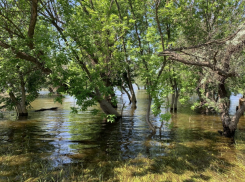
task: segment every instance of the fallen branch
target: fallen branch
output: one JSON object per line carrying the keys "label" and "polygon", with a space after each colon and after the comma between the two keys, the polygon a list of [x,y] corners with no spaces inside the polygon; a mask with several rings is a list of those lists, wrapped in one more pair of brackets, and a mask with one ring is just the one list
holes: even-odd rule
{"label": "fallen branch", "polygon": [[37,110],[34,111],[37,112],[49,110],[57,110],[59,108],[57,107],[54,107],[50,108],[44,108]]}

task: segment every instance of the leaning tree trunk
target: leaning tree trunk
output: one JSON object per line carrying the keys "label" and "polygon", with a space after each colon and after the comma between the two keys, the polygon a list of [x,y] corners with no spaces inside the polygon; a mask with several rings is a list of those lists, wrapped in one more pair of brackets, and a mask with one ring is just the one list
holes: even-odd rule
{"label": "leaning tree trunk", "polygon": [[137,102],[135,93],[133,87],[131,79],[131,77],[130,72],[128,67],[127,72],[127,81],[128,85],[131,95],[131,104],[132,102],[131,108],[135,109],[137,106],[136,107],[136,102]]}
{"label": "leaning tree trunk", "polygon": [[115,108],[107,101],[104,99],[103,99],[99,101],[100,106],[104,113],[108,115],[110,114],[114,115],[118,118],[122,117],[121,116],[121,114],[119,114]]}
{"label": "leaning tree trunk", "polygon": [[136,87],[137,85],[138,90],[140,90],[140,89],[139,85],[135,82]]}
{"label": "leaning tree trunk", "polygon": [[25,105],[22,104],[23,101],[22,99],[22,102],[20,102],[18,101],[13,93],[14,92],[9,92],[10,100],[11,98],[12,103],[14,103],[15,108],[18,115],[21,116],[28,116],[28,112]]}
{"label": "leaning tree trunk", "polygon": [[[235,115],[231,118],[229,115],[228,111],[227,109],[224,113],[224,110],[221,114],[221,118],[223,127],[223,132],[222,134],[227,137],[232,138],[234,137],[236,129],[237,129],[237,125],[241,116],[242,116],[245,110],[245,99],[241,99],[241,103],[240,108],[236,111]],[[227,106],[222,106],[225,107]],[[223,105],[225,105],[224,103]]]}
{"label": "leaning tree trunk", "polygon": [[96,89],[96,96],[98,103],[99,101],[100,106],[104,113],[108,115],[111,114],[116,116],[116,118],[121,118],[121,114],[117,112],[117,111],[107,100],[103,98],[98,89]]}
{"label": "leaning tree trunk", "polygon": [[135,93],[133,88],[131,84],[129,87],[131,94],[131,101],[132,103],[131,108],[135,109],[136,107],[137,109],[136,102],[137,102]]}
{"label": "leaning tree trunk", "polygon": [[132,100],[131,102],[131,97],[129,93],[124,86],[121,86],[121,87],[127,95],[129,100],[129,104],[131,104]]}
{"label": "leaning tree trunk", "polygon": [[229,114],[229,99],[223,80],[223,82],[219,84],[219,91],[220,101],[221,99],[219,106],[221,117],[222,124],[223,126],[223,130],[222,134],[227,137],[232,138],[234,138],[235,132],[237,128],[237,124],[238,124],[240,118],[244,112],[245,110],[245,99],[240,99],[240,108],[236,111],[235,115],[231,118]]}
{"label": "leaning tree trunk", "polygon": [[116,97],[116,93],[115,95],[114,90],[112,94],[111,94],[107,97],[106,98],[107,101],[111,104],[113,108],[117,108],[117,103],[113,103],[112,100],[113,97]]}
{"label": "leaning tree trunk", "polygon": [[148,124],[150,128],[154,133],[155,129],[155,128],[150,120],[150,116],[151,106],[152,98],[150,94],[149,93],[149,98],[148,103],[146,117],[146,121]]}

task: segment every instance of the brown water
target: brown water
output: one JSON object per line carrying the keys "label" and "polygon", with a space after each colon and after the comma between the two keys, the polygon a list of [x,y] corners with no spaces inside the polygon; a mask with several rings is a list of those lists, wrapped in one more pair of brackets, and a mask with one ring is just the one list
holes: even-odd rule
{"label": "brown water", "polygon": [[[200,158],[204,157],[208,158],[209,152],[219,155],[223,155],[227,160],[235,158],[243,152],[236,147],[245,143],[237,135],[237,146],[231,145],[229,139],[219,136],[216,130],[222,130],[222,126],[218,115],[204,115],[196,114],[189,109],[189,106],[181,106],[177,113],[172,115],[173,128],[169,128],[164,125],[154,134],[150,131],[148,126],[145,121],[145,116],[147,104],[147,96],[143,90],[137,92],[137,110],[132,110],[129,105],[122,111],[124,116],[119,122],[106,125],[101,117],[92,115],[89,111],[76,114],[70,114],[70,107],[75,106],[75,99],[67,95],[63,100],[63,105],[54,102],[53,97],[46,95],[48,92],[42,91],[40,96],[33,104],[28,117],[17,121],[12,113],[5,113],[4,118],[0,119],[0,181],[24,181],[28,179],[34,179],[52,172],[61,170],[68,171],[66,176],[62,177],[69,177],[68,173],[77,170],[90,164],[96,164],[102,161],[123,161],[141,156],[151,159],[169,155],[173,146],[180,155],[191,155],[193,151],[200,152]],[[231,105],[230,112],[233,113],[241,95],[231,97]],[[245,119],[243,115],[239,122],[238,131],[239,135],[244,135]],[[33,110],[51,107],[59,107],[57,111],[34,112]],[[119,99],[119,109],[124,101],[128,102],[125,94],[121,97],[118,91]],[[154,125],[160,127],[159,117],[151,116]],[[190,147],[187,143],[198,144],[198,147]],[[213,158],[206,159],[207,167]],[[194,161],[192,165],[196,165]]]}

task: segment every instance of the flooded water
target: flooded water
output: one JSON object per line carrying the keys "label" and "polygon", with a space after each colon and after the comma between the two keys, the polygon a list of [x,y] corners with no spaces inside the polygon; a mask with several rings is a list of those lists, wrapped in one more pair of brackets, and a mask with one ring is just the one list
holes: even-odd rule
{"label": "flooded water", "polygon": [[[73,114],[70,113],[70,107],[75,106],[75,99],[69,96],[65,96],[62,105],[53,102],[54,96],[47,95],[48,92],[42,91],[40,96],[36,101],[32,103],[28,118],[16,120],[13,114],[6,114],[0,121],[0,181],[42,181],[43,178],[47,181],[59,181],[57,176],[62,175],[62,179],[71,178],[72,174],[75,180],[74,175],[82,175],[80,169],[83,168],[83,173],[88,165],[93,165],[98,169],[92,173],[98,175],[107,173],[108,177],[104,176],[104,179],[111,179],[111,173],[106,171],[98,166],[101,162],[116,161],[125,161],[141,157],[151,159],[159,159],[165,156],[173,155],[173,147],[175,153],[189,161],[192,167],[196,166],[198,170],[201,162],[204,168],[210,166],[212,161],[221,156],[228,164],[230,160],[236,160],[245,150],[238,148],[244,146],[244,141],[238,137],[244,138],[245,120],[244,116],[241,117],[238,128],[237,145],[231,145],[229,139],[219,136],[216,130],[222,130],[221,122],[218,115],[203,115],[197,114],[191,111],[188,106],[180,106],[178,112],[173,114],[170,123],[174,123],[172,129],[164,125],[153,134],[145,121],[145,117],[147,105],[147,96],[144,90],[137,90],[137,110],[132,110],[129,104],[123,111],[124,117],[118,122],[111,124],[105,124],[100,115],[96,116],[92,115],[90,111]],[[238,103],[238,99],[242,96],[239,95],[231,97],[231,105],[230,112],[234,113],[235,108]],[[121,96],[121,92],[117,92],[119,100],[119,111],[123,102],[128,102],[125,94]],[[52,111],[34,112],[35,109],[58,107],[58,110]],[[151,116],[154,125],[160,127],[161,123],[158,117]],[[200,159],[193,161],[188,156],[195,154],[200,155]],[[167,164],[171,167],[174,168],[171,164]]]}

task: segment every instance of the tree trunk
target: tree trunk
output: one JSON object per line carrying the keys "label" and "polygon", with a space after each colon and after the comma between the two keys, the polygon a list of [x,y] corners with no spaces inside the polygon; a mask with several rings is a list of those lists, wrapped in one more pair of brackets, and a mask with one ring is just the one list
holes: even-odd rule
{"label": "tree trunk", "polygon": [[118,113],[116,109],[105,99],[103,98],[98,89],[96,89],[96,96],[98,103],[99,101],[100,106],[104,113],[108,115],[111,114],[116,116],[116,118],[120,118],[122,117],[120,113]]}
{"label": "tree trunk", "polygon": [[173,91],[172,95],[172,99],[171,104],[170,111],[173,112],[177,111],[177,103],[179,94],[178,93],[177,85],[172,85]]}
{"label": "tree trunk", "polygon": [[28,116],[28,112],[26,106],[26,95],[25,84],[23,75],[21,71],[19,71],[19,75],[21,90],[21,98],[20,102],[15,96],[13,92],[9,92],[10,100],[11,98],[12,103],[14,103],[15,108],[18,115],[21,116]]}
{"label": "tree trunk", "polygon": [[173,112],[174,110],[174,105],[175,97],[175,93],[172,93],[172,97],[170,111]]}
{"label": "tree trunk", "polygon": [[131,97],[129,93],[124,86],[121,86],[121,87],[125,92],[127,95],[129,100],[129,104],[131,104]]}
{"label": "tree trunk", "polygon": [[127,72],[127,81],[128,85],[131,95],[131,104],[132,102],[131,108],[135,109],[137,106],[136,107],[136,102],[137,102],[135,94],[132,83],[131,78],[130,71],[128,67]]}
{"label": "tree trunk", "polygon": [[175,78],[174,80],[175,86],[174,84],[175,92],[175,96],[174,107],[174,111],[177,111],[177,105],[179,94],[179,92],[176,80]]}
{"label": "tree trunk", "polygon": [[174,111],[177,111],[177,105],[179,94],[178,90],[176,88],[175,96],[174,107]]}
{"label": "tree trunk", "polygon": [[137,87],[139,91],[140,89],[140,88],[138,84],[136,83],[135,84]]}
{"label": "tree trunk", "polygon": [[204,102],[204,100],[200,91],[200,85],[197,89],[197,94],[199,98],[201,104],[202,103]]}
{"label": "tree trunk", "polygon": [[227,112],[223,112],[221,115],[221,117],[223,128],[223,132],[222,134],[227,137],[232,138],[234,138],[235,132],[237,128],[237,125],[241,116],[242,116],[245,110],[245,99],[242,99],[242,103],[241,107],[240,107],[232,118],[230,118],[229,114]]}
{"label": "tree trunk", "polygon": [[103,110],[105,114],[110,114],[114,115],[118,118],[122,117],[120,116],[122,115],[118,113],[114,107],[113,109],[113,106],[105,100],[104,99],[100,101],[99,102],[100,106],[102,110]]}
{"label": "tree trunk", "polygon": [[19,116],[28,116],[28,113],[25,105],[23,106],[24,105],[19,102],[18,101],[13,93],[14,92],[9,92],[9,95],[12,102],[13,102],[16,109],[16,111]]}
{"label": "tree trunk", "polygon": [[117,108],[117,103],[113,102],[112,103],[112,98],[116,96],[115,95],[114,90],[113,93],[109,95],[106,99],[112,106],[113,108]]}
{"label": "tree trunk", "polygon": [[26,106],[26,95],[25,84],[23,76],[24,75],[20,72],[19,76],[20,74],[21,86],[21,104],[22,112],[19,112],[19,116],[27,116],[28,114],[28,112]]}
{"label": "tree trunk", "polygon": [[245,99],[241,99],[240,102],[240,107],[232,118],[230,118],[229,111],[229,99],[223,80],[223,82],[219,84],[219,92],[220,102],[219,106],[221,117],[222,124],[223,126],[223,130],[222,135],[223,135],[230,138],[234,138],[235,132],[240,118],[244,112],[245,110]]}
{"label": "tree trunk", "polygon": [[54,91],[52,87],[48,87],[49,92],[52,94],[54,94]]}
{"label": "tree trunk", "polygon": [[134,109],[137,108],[136,103],[137,102],[136,98],[133,87],[130,87],[131,97],[132,104],[131,107],[132,108]]}
{"label": "tree trunk", "polygon": [[[210,97],[209,92],[208,90],[206,91],[205,89],[206,93],[206,98],[209,99],[209,95]],[[210,110],[207,106],[205,106],[206,108],[206,114],[209,114]]]}
{"label": "tree trunk", "polygon": [[149,98],[148,103],[146,117],[146,121],[148,124],[151,130],[155,131],[155,128],[151,122],[149,118],[150,117],[151,105],[152,99],[150,94],[149,93]]}

